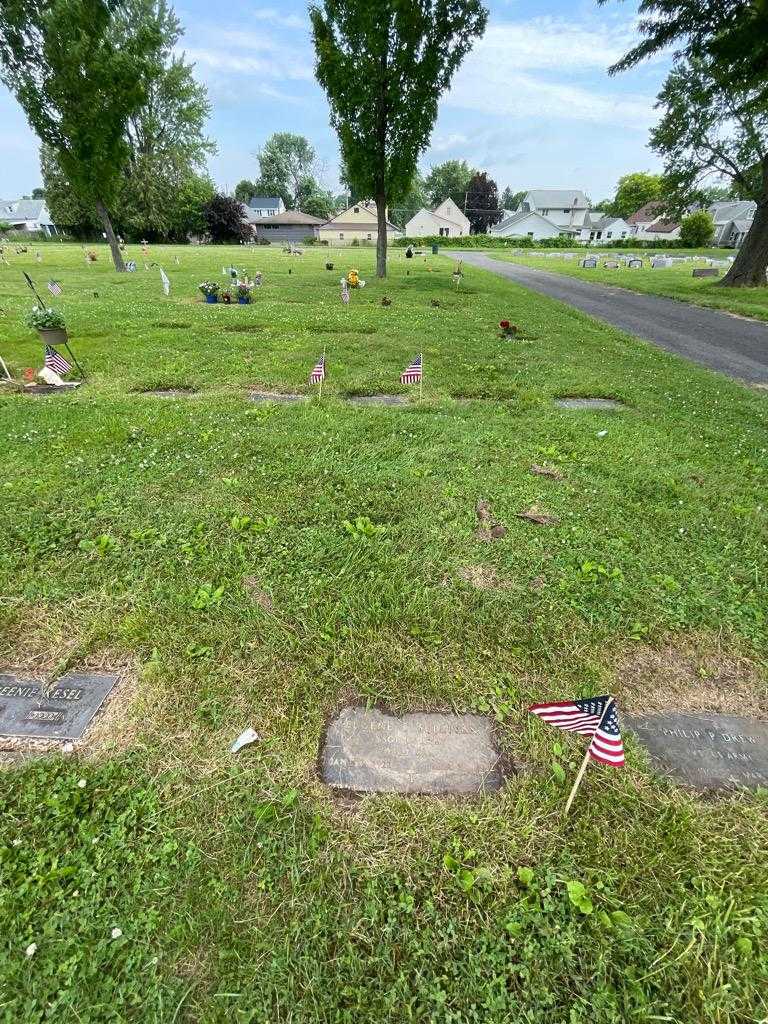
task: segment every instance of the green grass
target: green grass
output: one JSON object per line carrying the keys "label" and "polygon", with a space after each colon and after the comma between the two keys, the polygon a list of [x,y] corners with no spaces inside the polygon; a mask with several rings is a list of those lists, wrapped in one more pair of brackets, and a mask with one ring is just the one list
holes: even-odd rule
{"label": "green grass", "polygon": [[[90,378],[78,392],[60,397],[0,396],[0,663],[45,672],[89,664],[129,666],[128,698],[99,743],[71,758],[48,757],[0,772],[0,1022],[148,1022],[594,1024],[660,1021],[747,1024],[768,1016],[767,794],[702,798],[659,779],[629,736],[627,770],[590,769],[569,821],[560,813],[584,743],[549,730],[524,713],[528,701],[612,690],[623,708],[639,700],[624,666],[663,644],[699,650],[690,699],[709,685],[707,656],[753,661],[746,701],[766,709],[766,403],[763,395],[688,364],[567,308],[468,267],[459,293],[452,287],[450,261],[393,259],[386,284],[373,280],[373,253],[311,251],[294,259],[273,250],[157,249],[151,255],[172,277],[172,297],[162,296],[158,269],[116,276],[102,247],[97,265],[87,268],[78,247],[45,246],[41,266],[29,255],[0,268],[1,353],[16,372],[40,363],[40,345],[21,323],[30,298],[20,273],[59,278],[73,345]],[[325,718],[350,698],[381,702],[398,711],[438,707],[487,712],[497,720],[501,743],[520,768],[500,794],[475,801],[377,797],[351,805],[335,803],[315,773]],[[252,307],[203,305],[196,283],[242,260],[265,279]],[[423,400],[402,408],[361,408],[344,403],[345,394],[402,391],[397,376],[419,350],[427,368]],[[322,399],[291,406],[248,402],[249,388],[310,392],[305,378],[325,346],[329,373]],[[551,403],[562,394],[603,395],[626,402],[622,413],[570,412]],[[487,498],[508,536],[487,546],[474,538],[476,500]],[[559,527],[535,527],[514,517],[534,502],[561,518]],[[342,307],[338,278],[355,265],[369,284]],[[492,570],[502,586],[478,591],[458,575],[467,565]],[[235,759],[227,746],[249,724],[264,738]],[[151,387],[192,387],[192,397],[165,400],[138,393]],[[505,317],[524,327],[527,341],[501,341],[496,326]],[[558,467],[563,483],[531,475],[533,461]],[[707,697],[730,707],[731,688]],[[382,529],[349,529],[360,516]]]}
{"label": "green grass", "polygon": [[[648,262],[649,253],[645,250],[639,253],[644,259],[643,269],[631,269],[621,266],[617,269],[604,269],[604,260],[616,260],[616,250],[594,250],[576,249],[572,260],[563,259],[560,255],[549,257],[516,256],[504,251],[487,253],[490,257],[636,291],[660,295],[757,319],[768,320],[768,287],[743,289],[723,288],[715,278],[692,278],[693,267],[707,267],[705,262],[679,264],[669,268],[652,269]],[[671,255],[701,255],[724,259],[728,254],[728,250],[672,250]],[[589,254],[599,255],[599,263],[596,269],[585,269],[579,266],[580,259]],[[626,252],[633,251],[629,245]]]}

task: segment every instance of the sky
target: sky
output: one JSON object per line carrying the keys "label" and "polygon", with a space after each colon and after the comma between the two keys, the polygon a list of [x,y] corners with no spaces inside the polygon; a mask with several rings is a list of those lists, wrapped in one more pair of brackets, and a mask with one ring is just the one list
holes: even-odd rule
{"label": "sky", "polygon": [[[648,131],[658,116],[653,106],[669,64],[663,57],[611,78],[607,68],[633,43],[636,4],[614,0],[599,8],[594,0],[531,2],[527,0],[485,0],[490,12],[486,33],[470,52],[441,101],[430,145],[420,162],[423,171],[447,159],[464,159],[496,180],[499,188],[561,187],[585,190],[594,202],[613,195],[618,176],[636,170],[661,170],[660,162],[648,147]],[[195,66],[196,77],[207,85],[213,109],[207,132],[219,147],[208,168],[219,187],[231,191],[240,179],[258,177],[257,150],[273,132],[286,130],[307,136],[316,148],[322,182],[335,193],[338,189],[338,144],[329,123],[327,100],[313,76],[313,56],[306,2],[286,0],[276,8],[245,0],[230,0],[225,19],[208,0],[179,0],[175,7],[186,30],[181,46]],[[15,199],[41,184],[37,142],[13,96],[0,84],[0,199]]]}

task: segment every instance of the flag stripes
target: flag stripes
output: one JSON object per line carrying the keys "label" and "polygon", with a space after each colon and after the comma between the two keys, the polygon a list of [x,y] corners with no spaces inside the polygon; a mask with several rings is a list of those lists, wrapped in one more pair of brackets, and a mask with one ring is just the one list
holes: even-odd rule
{"label": "flag stripes", "polygon": [[61,376],[69,372],[71,368],[71,364],[50,345],[46,345],[45,352],[44,365]]}
{"label": "flag stripes", "polygon": [[420,353],[407,367],[400,376],[400,382],[403,384],[411,384],[420,382],[422,379],[422,356]]}

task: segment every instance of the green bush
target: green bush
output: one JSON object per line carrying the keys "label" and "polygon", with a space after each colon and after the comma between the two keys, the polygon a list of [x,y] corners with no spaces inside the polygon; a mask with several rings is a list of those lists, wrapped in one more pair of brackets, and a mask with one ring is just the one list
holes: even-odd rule
{"label": "green bush", "polygon": [[714,220],[707,210],[698,210],[682,218],[681,223],[680,241],[682,246],[693,248],[709,246],[714,236]]}

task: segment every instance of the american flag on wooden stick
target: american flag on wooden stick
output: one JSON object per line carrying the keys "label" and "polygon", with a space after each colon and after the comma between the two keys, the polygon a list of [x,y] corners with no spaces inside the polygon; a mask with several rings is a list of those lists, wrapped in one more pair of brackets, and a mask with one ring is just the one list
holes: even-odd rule
{"label": "american flag on wooden stick", "polygon": [[420,353],[408,366],[399,377],[402,384],[411,384],[420,382],[422,379],[422,356]]}
{"label": "american flag on wooden stick", "polygon": [[45,350],[44,365],[61,376],[69,372],[71,368],[71,364],[54,348],[50,345],[46,345]]}
{"label": "american flag on wooden stick", "polygon": [[318,384],[325,379],[325,355],[323,355],[314,367],[309,377],[309,384]]}
{"label": "american flag on wooden stick", "polygon": [[530,705],[528,710],[545,721],[563,730],[592,737],[588,752],[591,758],[600,762],[618,767],[624,765],[625,761],[623,745],[619,725],[618,714],[612,697],[605,695],[580,700]]}
{"label": "american flag on wooden stick", "polygon": [[53,296],[57,297],[62,294],[62,289],[60,283],[54,280],[48,281],[47,287],[49,291]]}

